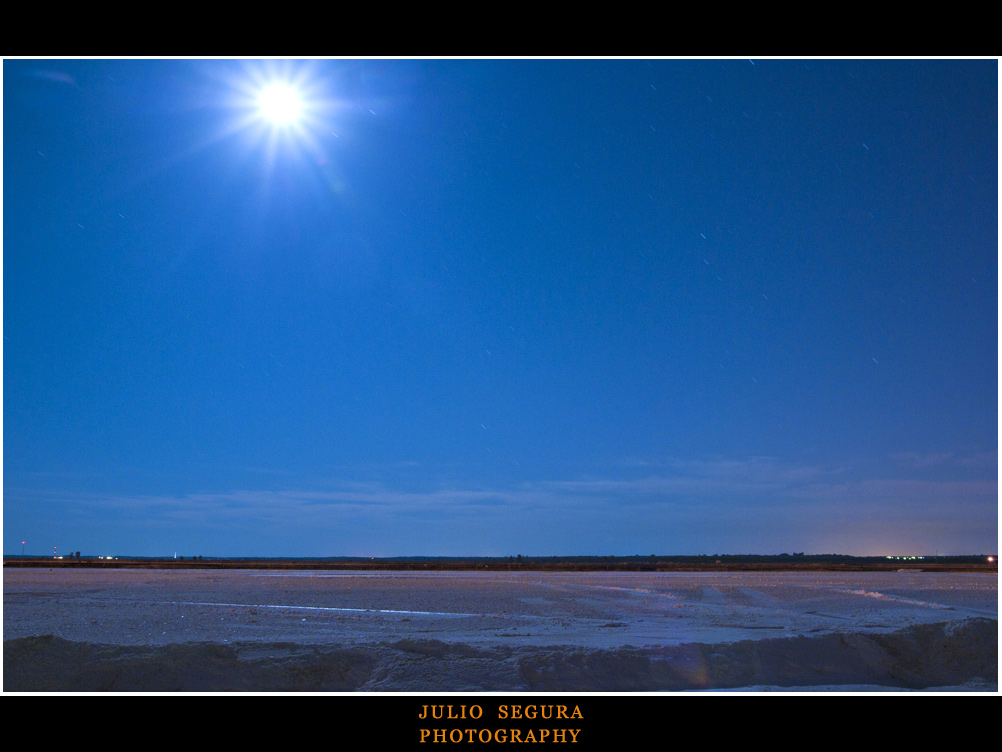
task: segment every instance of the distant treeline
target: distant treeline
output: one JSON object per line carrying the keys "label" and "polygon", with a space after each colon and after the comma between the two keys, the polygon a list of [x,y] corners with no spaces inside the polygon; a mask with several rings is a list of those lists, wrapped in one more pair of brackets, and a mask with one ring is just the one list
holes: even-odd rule
{"label": "distant treeline", "polygon": [[800,552],[772,555],[750,554],[600,556],[535,556],[513,555],[502,557],[435,557],[423,556],[372,558],[368,557],[212,557],[199,555],[183,557],[155,557],[125,556],[112,558],[80,556],[58,559],[52,557],[4,556],[4,566],[13,567],[189,568],[276,569],[410,570],[497,571],[681,571],[830,570],[834,571],[910,569],[932,571],[997,571],[997,556],[984,554],[960,556],[854,556],[838,554],[808,554]]}

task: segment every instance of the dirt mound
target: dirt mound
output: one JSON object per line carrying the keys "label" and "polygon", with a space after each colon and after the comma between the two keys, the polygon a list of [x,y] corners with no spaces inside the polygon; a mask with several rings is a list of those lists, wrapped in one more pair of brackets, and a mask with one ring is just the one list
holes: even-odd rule
{"label": "dirt mound", "polygon": [[850,688],[863,685],[916,689],[997,681],[997,620],[973,619],[967,621],[915,626],[888,634],[854,633],[653,648],[503,647],[479,648],[464,644],[411,639],[353,647],[307,646],[290,643],[193,643],[151,647],[112,646],[70,641],[51,636],[14,639],[4,642],[4,691],[259,691],[282,692],[309,691],[409,691],[620,692],[722,689],[758,686],[783,687],[821,686]]}

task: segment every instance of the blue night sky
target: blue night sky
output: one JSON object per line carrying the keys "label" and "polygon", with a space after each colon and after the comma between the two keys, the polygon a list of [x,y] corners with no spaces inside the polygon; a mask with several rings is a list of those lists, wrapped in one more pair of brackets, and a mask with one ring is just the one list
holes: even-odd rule
{"label": "blue night sky", "polygon": [[[3,62],[3,552],[32,553],[240,556],[557,555],[765,553],[928,554],[996,553],[998,546],[998,63],[994,60],[19,60]],[[303,104],[298,120],[276,125],[259,112],[258,92],[277,79],[295,84]]]}

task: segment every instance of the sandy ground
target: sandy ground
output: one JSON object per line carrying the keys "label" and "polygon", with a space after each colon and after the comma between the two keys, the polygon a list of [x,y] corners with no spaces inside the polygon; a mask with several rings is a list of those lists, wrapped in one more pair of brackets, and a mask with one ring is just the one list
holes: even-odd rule
{"label": "sandy ground", "polygon": [[[583,681],[566,677],[575,670],[591,682],[606,669],[609,687],[630,686],[611,675],[631,671],[623,661],[645,659],[650,681],[635,686],[641,692],[671,681],[657,673],[666,661],[676,667],[684,645],[701,645],[702,686],[725,686],[741,680],[767,690],[778,675],[780,684],[821,684],[780,671],[753,676],[709,665],[759,661],[777,645],[788,651],[809,644],[826,655],[824,665],[845,662],[831,651],[850,651],[867,665],[877,663],[872,644],[894,653],[879,637],[909,629],[911,650],[944,651],[916,646],[916,633],[933,645],[976,623],[981,643],[995,635],[994,654],[986,657],[994,677],[940,674],[949,681],[974,681],[977,689],[997,687],[997,580],[996,576],[919,573],[446,573],[202,570],[125,570],[5,569],[4,575],[5,686],[17,676],[6,664],[26,660],[22,638],[52,635],[44,650],[67,650],[80,644],[162,650],[207,643],[233,648],[233,660],[259,660],[263,654],[301,655],[304,648],[329,656],[340,650],[345,664],[369,666],[347,688],[420,690],[420,684],[400,678],[408,671],[400,667],[393,681],[373,679],[389,659],[389,647],[413,663],[415,655],[453,672],[459,654],[482,670],[480,678],[447,676],[429,683],[432,690],[534,689],[564,691],[575,687],[546,685]],[[536,677],[530,666],[552,661],[556,647],[561,648],[560,668]],[[518,679],[484,678],[507,661]],[[617,666],[597,669],[596,656],[616,656]],[[846,635],[872,642],[847,647]],[[575,669],[566,668],[567,655],[576,655]],[[844,685],[852,676],[842,673],[833,682]],[[833,667],[817,674],[831,682]],[[78,661],[99,661],[92,653]],[[954,642],[971,643],[967,633]],[[857,677],[861,686],[869,668]]]}
{"label": "sandy ground", "polygon": [[345,644],[414,637],[471,643],[566,644],[589,647],[672,645],[688,642],[708,643],[837,632],[894,631],[910,625],[960,620],[974,616],[998,619],[997,578],[988,576],[893,573],[816,574],[598,573],[354,573],[309,572],[8,569],[4,571],[3,639],[48,634],[71,640],[127,645],[160,645],[185,642],[285,641],[306,644]]}

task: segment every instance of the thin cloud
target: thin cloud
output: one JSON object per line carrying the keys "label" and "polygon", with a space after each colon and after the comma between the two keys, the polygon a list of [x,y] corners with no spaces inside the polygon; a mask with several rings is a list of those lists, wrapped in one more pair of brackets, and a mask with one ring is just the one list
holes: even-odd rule
{"label": "thin cloud", "polygon": [[[174,547],[174,539],[198,539],[198,549],[221,555],[288,555],[290,550],[318,555],[403,555],[534,554],[616,552],[625,540],[647,553],[763,552],[793,550],[858,553],[919,540],[919,530],[967,542],[997,538],[997,482],[993,479],[929,479],[925,468],[897,466],[895,477],[875,477],[861,468],[790,463],[767,457],[737,459],[665,460],[657,471],[631,478],[621,466],[618,474],[572,479],[547,479],[493,488],[454,481],[436,486],[426,480],[424,488],[400,488],[394,480],[330,484],[327,488],[271,490],[254,489],[155,495],[4,490],[7,496],[26,503],[47,520],[47,535],[64,524],[81,534],[153,535],[161,547]],[[268,532],[268,551],[244,550],[264,532]],[[838,533],[818,534],[828,526]]]}

